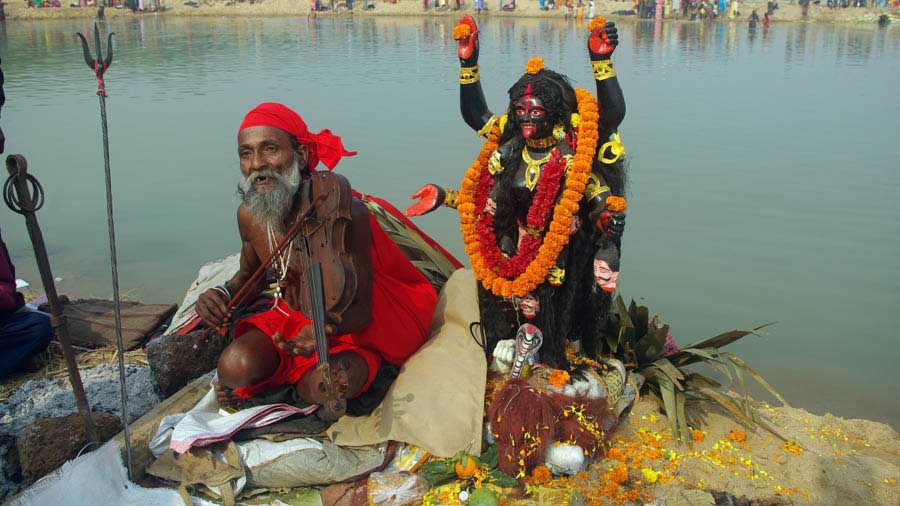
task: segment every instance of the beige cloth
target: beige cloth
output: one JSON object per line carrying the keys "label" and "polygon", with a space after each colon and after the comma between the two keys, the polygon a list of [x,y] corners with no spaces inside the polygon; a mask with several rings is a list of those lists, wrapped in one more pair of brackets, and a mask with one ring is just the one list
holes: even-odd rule
{"label": "beige cloth", "polygon": [[472,270],[461,269],[454,272],[442,290],[432,323],[430,339],[404,365],[398,377],[380,406],[368,417],[343,417],[329,429],[328,434],[334,443],[341,446],[363,446],[393,440],[405,442],[419,447],[438,457],[451,457],[461,450],[477,455],[481,452],[484,400],[487,366],[484,352],[471,336],[469,329],[471,323],[479,320],[476,285]]}

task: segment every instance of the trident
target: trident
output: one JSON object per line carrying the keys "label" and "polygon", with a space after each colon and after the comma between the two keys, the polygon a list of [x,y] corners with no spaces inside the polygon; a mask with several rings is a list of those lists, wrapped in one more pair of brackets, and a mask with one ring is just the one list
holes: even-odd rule
{"label": "trident", "polygon": [[82,417],[88,439],[95,443],[100,443],[93,421],[89,403],[82,383],[74,353],[71,346],[65,315],[57,293],[46,247],[36,214],[44,204],[44,189],[35,177],[27,171],[27,161],[22,155],[10,155],[6,160],[6,166],[10,175],[3,187],[3,197],[6,204],[11,210],[24,216],[28,233],[31,240],[40,275],[51,309],[51,322],[62,349],[77,408]]}
{"label": "trident", "polygon": [[95,22],[94,27],[94,37],[96,48],[96,59],[92,58],[87,40],[81,33],[77,33],[81,41],[85,62],[94,73],[98,87],[96,93],[99,97],[101,118],[105,176],[108,226],[112,280],[114,300],[114,309],[119,376],[121,395],[121,413],[129,478],[133,478],[132,458],[129,426],[127,416],[127,396],[125,375],[124,352],[121,324],[119,288],[117,269],[117,263],[110,166],[109,157],[108,127],[105,100],[107,96],[103,74],[110,67],[113,57],[112,40],[113,32],[109,33],[107,43],[107,57],[103,59],[99,27]]}

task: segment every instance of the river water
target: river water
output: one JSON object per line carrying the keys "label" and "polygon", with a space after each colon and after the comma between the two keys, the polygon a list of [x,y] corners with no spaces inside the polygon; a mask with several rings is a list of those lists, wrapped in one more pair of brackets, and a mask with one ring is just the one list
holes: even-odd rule
{"label": "river water", "polygon": [[[629,107],[621,132],[631,158],[628,228],[624,239],[621,290],[663,316],[682,344],[729,329],[777,321],[761,338],[750,337],[732,346],[794,404],[819,412],[878,419],[900,427],[898,317],[900,278],[900,144],[896,138],[900,119],[900,32],[814,25],[774,25],[770,31],[748,32],[747,26],[626,20],[619,23],[622,42],[614,57]],[[331,128],[361,155],[338,166],[358,189],[406,206],[409,195],[422,183],[456,184],[478,150],[479,142],[459,117],[452,19],[182,19],[146,16],[107,24],[115,33],[115,62],[107,77],[111,152],[121,287],[125,296],[146,301],[179,301],[201,264],[239,250],[235,223],[237,167],[235,132],[243,113],[262,100],[282,101],[299,109],[313,129]],[[23,153],[47,190],[47,205],[38,213],[61,291],[82,296],[111,296],[96,82],[84,64],[74,33],[91,27],[80,21],[0,23],[0,50],[8,95],[2,118],[9,153]],[[542,55],[548,67],[565,72],[577,85],[593,88],[582,27],[559,20],[501,19],[483,23],[481,70],[489,103],[495,111],[505,108],[504,91],[519,77],[529,56]],[[21,217],[0,209],[0,226],[20,276],[40,284]],[[446,210],[420,219],[420,225],[462,258],[456,214]]]}

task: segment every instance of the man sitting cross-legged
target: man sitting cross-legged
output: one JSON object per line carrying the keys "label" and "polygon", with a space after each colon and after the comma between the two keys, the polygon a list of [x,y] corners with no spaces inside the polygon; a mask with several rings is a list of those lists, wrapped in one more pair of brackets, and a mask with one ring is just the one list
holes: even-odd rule
{"label": "man sitting cross-legged", "polygon": [[[331,170],[342,157],[355,154],[344,149],[340,139],[327,130],[313,135],[297,113],[281,104],[263,103],[247,114],[238,132],[238,151],[242,176],[238,189],[243,201],[237,210],[237,218],[242,245],[239,271],[224,285],[204,292],[197,301],[197,313],[210,327],[218,328],[229,322],[228,301],[271,253],[297,218],[301,190],[320,161]],[[436,291],[390,239],[374,218],[366,212],[369,218],[354,223],[352,235],[366,239],[354,242],[355,254],[372,267],[356,271],[360,286],[371,286],[371,300],[355,300],[351,309],[364,314],[337,326],[329,324],[329,352],[333,379],[350,399],[368,390],[381,364],[400,365],[426,341],[437,298]],[[235,337],[219,358],[217,394],[221,403],[235,407],[243,400],[284,385],[294,385],[300,397],[309,403],[322,404],[326,399],[324,384],[317,370],[313,327],[310,318],[300,312],[301,285],[305,273],[300,265],[298,245],[292,245],[273,262],[268,274],[280,282],[274,308],[236,322]],[[265,287],[261,284],[254,288],[255,296]]]}

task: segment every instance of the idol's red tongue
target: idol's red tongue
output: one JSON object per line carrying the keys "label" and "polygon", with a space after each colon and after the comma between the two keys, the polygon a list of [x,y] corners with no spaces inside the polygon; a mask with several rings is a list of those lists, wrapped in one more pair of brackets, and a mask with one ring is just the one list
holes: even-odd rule
{"label": "idol's red tongue", "polygon": [[535,126],[531,124],[523,124],[522,127],[522,131],[524,138],[529,139],[534,135],[535,131]]}

